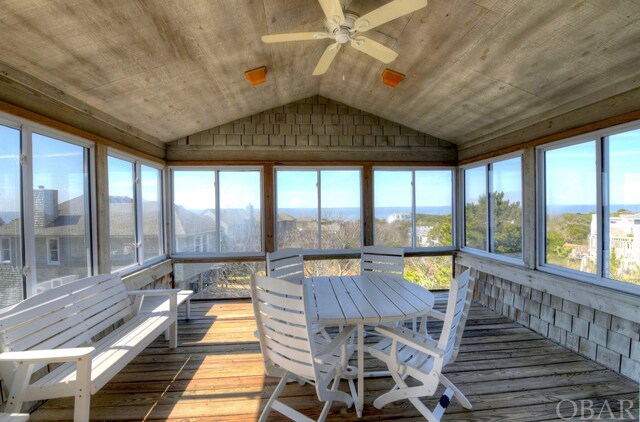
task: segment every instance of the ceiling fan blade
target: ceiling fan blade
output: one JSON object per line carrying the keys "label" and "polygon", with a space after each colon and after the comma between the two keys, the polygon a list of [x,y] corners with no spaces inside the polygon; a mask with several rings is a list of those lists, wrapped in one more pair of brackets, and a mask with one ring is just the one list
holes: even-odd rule
{"label": "ceiling fan blade", "polygon": [[376,59],[384,63],[389,63],[396,59],[399,53],[381,44],[366,37],[359,36],[353,38],[351,41],[351,46],[356,49],[367,54]]}
{"label": "ceiling fan blade", "polygon": [[303,32],[301,33],[291,33],[281,34],[263,35],[261,38],[264,43],[272,43],[294,41],[308,40],[312,40],[326,38],[327,33],[319,32]]}
{"label": "ceiling fan blade", "polygon": [[427,6],[428,0],[395,0],[368,13],[358,18],[354,24],[354,28],[357,28],[358,32],[365,32],[378,26],[395,19]]}
{"label": "ceiling fan blade", "polygon": [[326,17],[328,21],[333,21],[335,16],[337,16],[339,21],[338,23],[341,25],[345,23],[345,18],[343,12],[342,7],[339,0],[318,0],[323,10]]}
{"label": "ceiling fan blade", "polygon": [[325,50],[317,64],[312,74],[317,76],[325,73],[341,48],[341,44],[335,43],[328,46]]}

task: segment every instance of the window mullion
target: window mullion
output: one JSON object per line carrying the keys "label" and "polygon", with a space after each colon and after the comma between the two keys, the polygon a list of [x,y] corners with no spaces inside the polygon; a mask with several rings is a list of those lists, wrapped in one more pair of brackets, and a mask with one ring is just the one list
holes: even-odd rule
{"label": "window mullion", "polygon": [[36,263],[35,240],[33,186],[33,165],[32,142],[32,130],[27,126],[23,126],[21,133],[21,148],[22,154],[21,161],[23,205],[22,206],[22,242],[23,264],[25,271],[23,273],[25,285],[25,294],[27,298],[37,293],[36,278]]}
{"label": "window mullion", "polygon": [[140,162],[136,161],[134,163],[134,194],[135,196],[134,201],[136,220],[136,245],[137,261],[139,265],[142,265],[144,260],[144,234],[143,229],[144,225],[142,209],[142,191],[141,168]]}
{"label": "window mullion", "polygon": [[493,165],[489,163],[486,167],[485,183],[486,189],[486,214],[485,219],[486,223],[486,252],[494,252],[493,238],[493,224],[495,224],[493,216],[493,207],[492,205],[494,197],[493,192],[493,185],[492,181]]}
{"label": "window mullion", "polygon": [[597,237],[599,246],[597,251],[598,255],[596,260],[597,266],[597,274],[603,277],[610,277],[610,238],[609,234],[610,228],[608,223],[610,214],[609,181],[609,137],[603,137],[596,144],[597,167],[596,172],[599,176],[596,181],[597,203],[597,224],[598,230]]}
{"label": "window mullion", "polygon": [[215,240],[216,248],[215,253],[221,253],[222,249],[221,240],[222,242],[222,237],[220,231],[220,219],[221,215],[220,204],[220,170],[216,170],[214,178],[214,187],[215,197],[216,231]]}
{"label": "window mullion", "polygon": [[412,187],[412,232],[411,247],[416,249],[416,239],[417,235],[416,228],[417,230],[416,199],[416,191],[415,170],[411,170],[412,177],[411,181]]}
{"label": "window mullion", "polygon": [[317,233],[318,249],[321,250],[322,248],[321,223],[321,211],[322,207],[321,198],[321,171],[317,170],[316,182],[317,194],[317,202],[318,206],[317,213]]}

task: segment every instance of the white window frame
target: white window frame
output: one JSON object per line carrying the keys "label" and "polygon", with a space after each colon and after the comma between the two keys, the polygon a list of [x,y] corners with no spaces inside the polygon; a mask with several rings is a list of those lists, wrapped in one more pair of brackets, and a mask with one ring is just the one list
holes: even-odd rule
{"label": "white window frame", "polygon": [[[46,238],[47,246],[46,244],[47,254],[47,263],[50,265],[60,265],[60,245],[59,238],[57,237],[48,237]],[[51,241],[55,241],[56,246],[55,251],[57,255],[57,260],[53,260],[51,252],[54,250],[51,246]]]}
{"label": "white window frame", "polygon": [[[605,217],[609,216],[608,174],[607,170],[608,164],[608,137],[618,134],[640,129],[640,121],[635,121],[598,130],[536,147],[537,174],[536,187],[537,230],[536,251],[536,268],[547,273],[567,277],[599,286],[602,286],[640,296],[640,286],[625,282],[604,277],[605,268],[603,262],[608,266],[610,229],[609,224],[605,224]],[[595,140],[596,150],[596,204],[598,229],[597,240],[598,247],[596,262],[596,275],[546,263],[546,183],[545,152],[583,143]]]}
{"label": "white window frame", "polygon": [[[403,247],[404,252],[453,252],[456,248],[457,230],[456,226],[457,216],[458,215],[457,206],[456,167],[446,166],[423,167],[417,166],[402,167],[392,166],[376,166],[372,168],[372,198],[371,196],[373,215],[373,220],[375,220],[375,178],[376,171],[411,171],[411,186],[412,192],[411,205],[412,235],[412,245],[409,247]],[[416,171],[451,171],[451,180],[452,190],[451,194],[452,224],[452,246],[417,247],[416,210],[416,190],[415,175]],[[375,223],[373,229],[373,241],[376,245],[375,236]]]}
{"label": "white window frame", "polygon": [[[460,229],[460,250],[476,255],[490,258],[509,263],[524,266],[524,250],[526,234],[524,224],[526,220],[526,215],[529,211],[524,208],[524,151],[520,150],[515,152],[461,166],[459,167],[460,193],[460,219],[459,223]],[[521,200],[522,217],[521,224],[522,229],[521,246],[521,257],[517,258],[508,256],[491,251],[493,242],[492,221],[492,213],[490,197],[493,190],[492,178],[493,164],[509,160],[515,158],[520,158],[521,172],[521,178],[520,183],[522,199]],[[485,192],[487,196],[487,204],[485,217],[486,229],[487,249],[481,249],[473,248],[465,245],[466,233],[466,192],[465,171],[482,167],[486,168]]]}
{"label": "white window frame", "polygon": [[[21,242],[24,253],[22,268],[25,289],[24,296],[29,297],[37,293],[37,283],[36,272],[37,268],[33,203],[33,169],[32,150],[33,134],[35,133],[84,148],[87,154],[84,161],[85,171],[88,176],[85,199],[85,208],[88,212],[85,222],[85,227],[89,237],[88,241],[87,268],[89,275],[98,274],[97,264],[98,260],[97,251],[97,225],[92,223],[97,219],[96,205],[95,154],[95,143],[88,140],[32,121],[27,119],[2,112],[0,112],[0,124],[21,131],[21,154],[22,158],[21,171],[22,188],[21,192],[22,210],[21,216],[22,234]],[[22,252],[12,251],[17,254]]]}
{"label": "white window frame", "polygon": [[[134,156],[109,147],[106,158],[111,157],[128,162],[133,165],[134,172],[133,176],[134,194],[135,234],[136,262],[130,265],[111,271],[113,273],[128,274],[138,270],[160,262],[167,258],[166,248],[165,217],[165,167],[161,164]],[[142,165],[159,170],[159,178],[161,194],[159,199],[160,203],[160,220],[159,224],[160,232],[160,238],[159,242],[160,250],[160,255],[145,260],[144,255],[144,226],[142,204],[142,185],[141,181],[142,173],[141,169]]]}
{"label": "white window frame", "polygon": [[320,249],[304,249],[305,254],[322,255],[338,255],[359,252],[362,248],[340,249],[322,249],[322,241],[321,214],[322,210],[321,193],[321,171],[359,171],[360,195],[360,240],[361,248],[364,244],[364,233],[363,229],[364,225],[363,188],[363,166],[274,166],[273,170],[274,196],[273,200],[274,206],[274,242],[276,250],[278,249],[277,214],[278,214],[277,193],[277,171],[301,171],[316,172],[316,191],[318,204],[317,209],[317,238]]}
{"label": "white window frame", "polygon": [[[265,210],[263,186],[264,182],[264,170],[263,166],[169,166],[169,186],[168,191],[170,195],[169,203],[171,228],[170,233],[171,257],[182,258],[244,258],[251,257],[260,258],[265,256],[264,248],[265,230],[264,218]],[[175,201],[174,186],[174,171],[206,171],[215,173],[215,191],[216,237],[214,240],[216,246],[215,250],[211,251],[194,253],[195,252],[177,252],[177,239],[174,232],[175,224],[174,201]],[[258,171],[260,178],[259,182],[261,206],[260,210],[261,236],[260,251],[238,252],[221,252],[220,213],[220,200],[219,177],[220,172],[234,172],[236,171]],[[210,244],[207,238],[203,235],[204,244],[209,248]]]}
{"label": "white window frame", "polygon": [[[12,251],[12,245],[11,238],[7,237],[2,237],[4,238],[0,238],[0,263],[11,263]],[[5,259],[5,251],[8,255],[8,259]],[[5,249],[4,244],[6,240],[7,247]]]}

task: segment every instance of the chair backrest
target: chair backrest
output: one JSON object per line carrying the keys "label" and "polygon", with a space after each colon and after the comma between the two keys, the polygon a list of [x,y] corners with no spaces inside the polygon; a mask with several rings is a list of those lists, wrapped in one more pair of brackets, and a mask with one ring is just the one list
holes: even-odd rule
{"label": "chair backrest", "polygon": [[299,282],[269,277],[254,276],[251,283],[252,299],[263,359],[268,373],[271,374],[269,366],[274,364],[283,369],[300,377],[313,381],[319,378],[314,359],[316,352],[311,328],[310,301],[312,296],[311,285],[305,281]]}
{"label": "chair backrest", "polygon": [[379,246],[363,246],[361,252],[361,274],[364,274],[368,272],[376,272],[397,275],[403,278],[404,272],[404,252],[402,248],[398,248]]}
{"label": "chair backrest", "polygon": [[[449,294],[445,319],[443,326],[441,335],[438,342],[438,347],[445,350],[443,361],[443,365],[454,361],[457,356],[468,314],[473,294],[473,283],[471,275],[472,269],[467,269],[463,273],[452,279]],[[475,276],[475,270],[473,270],[473,276]]]}
{"label": "chair backrest", "polygon": [[267,253],[266,257],[267,267],[267,276],[292,281],[300,281],[304,279],[304,267],[302,251],[301,249],[284,249],[271,253]]}

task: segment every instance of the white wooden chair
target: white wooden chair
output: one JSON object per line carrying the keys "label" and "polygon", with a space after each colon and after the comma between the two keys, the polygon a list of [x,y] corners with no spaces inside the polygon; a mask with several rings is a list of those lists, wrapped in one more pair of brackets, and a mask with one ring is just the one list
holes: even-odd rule
{"label": "white wooden chair", "polygon": [[404,274],[404,252],[402,248],[387,247],[386,246],[363,246],[361,252],[361,274],[365,274],[371,272],[383,273],[389,275],[394,275],[403,278]]}
{"label": "white wooden chair", "polygon": [[[266,373],[271,376],[282,377],[280,381],[266,405],[258,421],[266,421],[269,413],[273,409],[296,421],[310,421],[312,420],[277,399],[289,379],[314,385],[319,399],[326,402],[318,420],[322,421],[326,418],[333,401],[342,401],[350,408],[354,401],[354,396],[338,390],[340,381],[347,368],[348,361],[354,350],[350,341],[355,330],[353,326],[344,329],[328,344],[317,340],[311,328],[311,319],[312,295],[310,283],[305,281],[301,283],[268,277],[253,276],[251,285],[253,304]],[[354,392],[352,380],[349,383]]]}
{"label": "white wooden chair", "polygon": [[300,281],[304,279],[304,266],[302,250],[297,248],[289,248],[287,249],[282,249],[275,252],[267,253],[266,257],[267,269],[267,276],[292,281]]}
{"label": "white wooden chair", "polygon": [[[460,390],[442,374],[442,368],[456,358],[467,316],[471,295],[469,295],[469,269],[456,278],[452,279],[444,324],[440,337],[437,342],[430,337],[404,328],[376,327],[376,330],[388,337],[368,349],[370,354],[385,362],[396,384],[394,388],[376,398],[373,405],[379,409],[390,403],[407,398],[429,422],[436,422],[440,420],[452,398],[456,397],[465,408],[470,409],[472,405]],[[432,412],[420,401],[420,397],[432,396],[441,382],[446,389]],[[404,379],[410,376],[422,384],[414,386],[408,386]]]}
{"label": "white wooden chair", "polygon": [[[404,276],[404,252],[402,248],[389,247],[373,245],[374,246],[364,246],[361,250],[361,274],[365,275],[368,273],[378,273],[395,276],[402,280]],[[416,330],[418,321],[414,318],[412,322],[413,329]],[[377,334],[370,331],[367,331],[368,334]]]}
{"label": "white wooden chair", "polygon": [[[300,282],[304,281],[304,263],[302,250],[297,248],[289,248],[266,254],[267,276],[291,281]],[[321,333],[326,341],[330,342],[332,339],[323,325],[317,324],[313,324],[314,333]]]}

